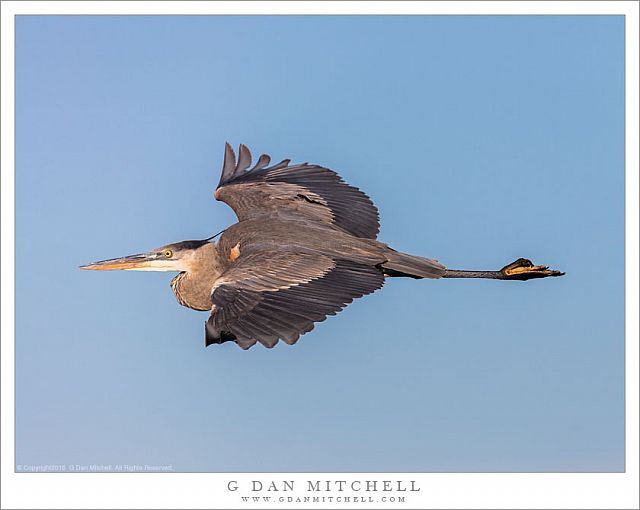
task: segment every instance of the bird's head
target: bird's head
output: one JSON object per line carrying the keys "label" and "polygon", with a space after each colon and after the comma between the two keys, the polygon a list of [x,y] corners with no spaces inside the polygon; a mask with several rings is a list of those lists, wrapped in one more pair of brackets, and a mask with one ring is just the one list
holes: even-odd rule
{"label": "bird's head", "polygon": [[189,240],[171,244],[154,249],[149,252],[101,261],[81,266],[80,269],[91,270],[124,270],[181,272],[190,270],[197,261],[199,251],[208,246],[214,247],[208,238],[207,240]]}

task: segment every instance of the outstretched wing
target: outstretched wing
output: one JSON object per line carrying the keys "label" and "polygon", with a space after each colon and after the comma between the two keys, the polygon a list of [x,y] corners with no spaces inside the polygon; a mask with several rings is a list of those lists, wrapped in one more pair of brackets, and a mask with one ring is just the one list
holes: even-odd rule
{"label": "outstretched wing", "polygon": [[215,198],[228,204],[235,212],[240,221],[266,215],[301,218],[335,225],[358,237],[375,239],[379,230],[379,212],[368,196],[357,188],[346,184],[333,170],[306,163],[290,166],[288,159],[269,167],[270,157],[262,154],[254,167],[250,169],[252,155],[246,146],[240,144],[238,162],[230,145],[226,143],[224,165],[219,185],[214,194]]}
{"label": "outstretched wing", "polygon": [[242,255],[216,282],[212,291],[212,312],[206,324],[206,345],[234,340],[244,349],[248,349],[258,341],[270,349],[281,339],[290,344],[296,343],[300,335],[312,330],[315,322],[323,321],[328,315],[334,315],[354,299],[375,291],[384,284],[384,275],[375,267],[345,260],[335,260],[328,256],[289,252],[264,252]]}

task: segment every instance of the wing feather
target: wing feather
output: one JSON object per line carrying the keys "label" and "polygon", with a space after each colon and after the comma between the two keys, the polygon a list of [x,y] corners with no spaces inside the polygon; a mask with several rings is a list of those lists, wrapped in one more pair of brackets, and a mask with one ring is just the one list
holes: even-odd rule
{"label": "wing feather", "polygon": [[237,172],[241,174],[247,170],[251,164],[252,159],[251,154],[249,150],[245,145],[241,144],[239,148],[239,157],[237,165]]}
{"label": "wing feather", "polygon": [[346,184],[338,174],[328,168],[306,163],[290,166],[288,158],[268,168],[270,157],[262,154],[254,168],[247,170],[252,159],[249,150],[244,144],[240,146],[238,164],[231,148],[227,143],[221,180],[214,195],[216,199],[224,201],[234,210],[240,221],[265,216],[295,217],[324,223],[333,224],[358,237],[375,239],[379,231],[379,212],[369,197],[357,188]]}
{"label": "wing feather", "polygon": [[270,156],[266,155],[267,154],[262,154],[259,159],[255,166],[250,170],[253,171],[259,170],[264,168],[269,164],[271,159]]}
{"label": "wing feather", "polygon": [[225,152],[224,156],[223,167],[220,183],[224,181],[232,179],[234,173],[236,169],[236,159],[235,154],[230,144],[226,142],[225,148]]}
{"label": "wing feather", "polygon": [[206,345],[234,339],[244,350],[259,342],[270,348],[280,339],[289,344],[295,343],[301,335],[313,329],[314,323],[322,321],[329,315],[334,315],[355,299],[375,291],[384,284],[384,275],[375,267],[347,260],[335,260],[328,256],[289,252],[262,251],[243,255],[217,280],[212,290],[212,312],[206,324]]}

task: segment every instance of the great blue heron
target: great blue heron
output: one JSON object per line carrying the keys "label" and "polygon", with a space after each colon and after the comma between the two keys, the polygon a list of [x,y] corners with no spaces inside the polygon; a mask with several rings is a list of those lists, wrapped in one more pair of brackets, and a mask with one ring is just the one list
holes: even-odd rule
{"label": "great blue heron", "polygon": [[387,277],[436,278],[485,278],[507,280],[527,280],[565,274],[521,258],[497,271],[468,271],[448,269],[436,260],[398,252],[376,239],[379,229],[379,213],[369,197],[357,188],[346,184],[333,170],[308,163],[289,165],[290,159],[269,167],[270,157],[263,154],[251,170],[251,154],[246,146],[240,144],[238,161],[230,145],[226,144],[222,176],[213,197],[230,205],[240,221],[225,230],[217,242],[210,239],[184,241],[164,246],[146,253],[102,261],[80,267],[92,270],[109,270],[114,269],[180,272],[171,281],[171,287],[180,305],[211,313],[205,324],[205,345],[234,341],[244,350],[259,342],[271,349],[280,339],[293,345],[301,335],[313,329],[315,323],[337,313],[353,300],[379,289]]}

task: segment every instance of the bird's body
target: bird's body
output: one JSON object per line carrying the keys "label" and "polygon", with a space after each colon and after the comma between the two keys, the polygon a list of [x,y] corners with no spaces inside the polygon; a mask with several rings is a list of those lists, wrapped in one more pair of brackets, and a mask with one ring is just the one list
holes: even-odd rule
{"label": "bird's body", "polygon": [[179,303],[195,310],[212,311],[206,325],[206,345],[232,340],[245,349],[258,342],[272,348],[280,339],[291,345],[317,322],[335,314],[354,299],[377,290],[390,275],[417,278],[488,278],[524,280],[564,274],[520,259],[498,271],[473,272],[450,270],[435,260],[398,252],[376,239],[379,228],[379,213],[367,195],[343,182],[333,171],[319,166],[306,164],[290,166],[288,159],[268,168],[270,157],[262,155],[255,167],[249,170],[251,159],[248,149],[241,145],[238,162],[228,143],[222,177],[214,196],[230,205],[240,220],[225,230],[218,241],[186,241],[165,246],[149,253],[105,261],[82,267],[86,269],[119,269],[180,271],[170,284]]}
{"label": "bird's body", "polygon": [[270,250],[287,251],[348,258],[371,263],[383,261],[384,245],[375,240],[356,237],[331,225],[287,219],[269,218],[259,218],[238,222],[227,229],[221,236],[218,245],[221,254],[226,255],[227,259],[232,258],[230,252],[236,245],[240,245],[241,253],[248,253],[263,250]]}
{"label": "bird's body", "polygon": [[[231,273],[236,283],[242,279],[246,281],[257,275],[245,291],[256,290],[260,292],[278,292],[313,280],[333,270],[340,264],[348,264],[371,273],[369,285],[357,294],[369,293],[383,285],[385,274],[393,271],[384,267],[405,256],[376,240],[359,238],[332,225],[277,218],[255,218],[238,222],[224,231],[218,242],[204,242],[199,246],[191,248],[192,253],[188,258],[187,267],[172,280],[171,285],[178,301],[183,306],[202,311],[212,309],[212,292],[225,283],[221,276]],[[444,267],[431,260],[413,257],[411,258],[425,264],[426,273],[435,277],[444,272]],[[208,342],[213,343],[225,337],[224,325],[220,325],[220,331],[209,328]],[[337,286],[347,286],[354,269],[344,272]],[[273,279],[285,276],[287,281],[270,281],[262,272],[273,271]],[[351,300],[351,296],[345,296],[344,303],[334,303],[330,312],[335,313],[340,307]],[[263,324],[273,319],[266,314],[262,319]],[[244,342],[250,342],[254,338],[244,338]],[[258,341],[267,338],[263,333]],[[298,338],[286,337],[292,342]]]}

